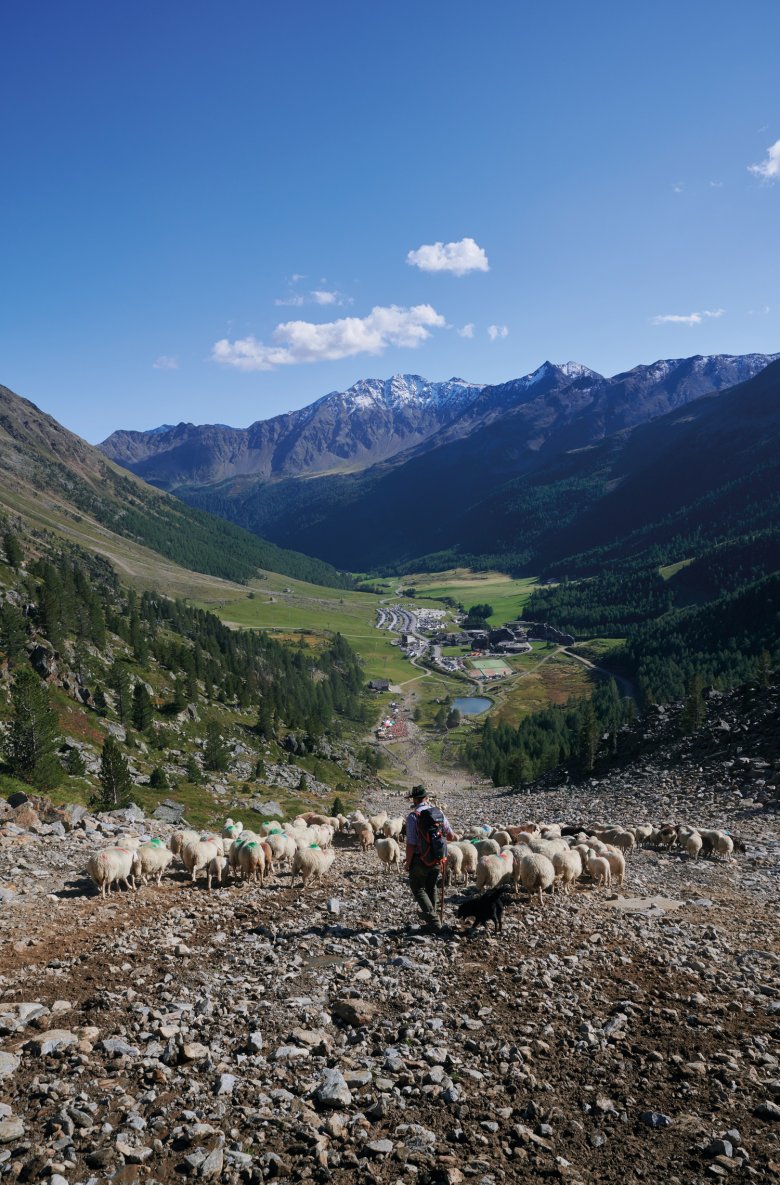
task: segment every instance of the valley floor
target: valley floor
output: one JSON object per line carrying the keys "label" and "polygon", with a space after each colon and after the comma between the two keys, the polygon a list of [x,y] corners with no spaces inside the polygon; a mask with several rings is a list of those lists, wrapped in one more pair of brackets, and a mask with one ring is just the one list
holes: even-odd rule
{"label": "valley floor", "polygon": [[[695,771],[644,776],[638,768],[594,786],[515,796],[487,787],[447,787],[447,808],[456,829],[487,821],[611,818],[628,823],[672,818],[732,827],[746,840],[748,852],[729,865],[641,849],[629,858],[627,883],[613,894],[580,886],[572,899],[551,898],[541,907],[518,898],[506,913],[504,937],[464,936],[448,942],[420,934],[404,877],[380,872],[377,859],[341,836],[329,880],[301,894],[279,875],[265,888],[234,885],[209,893],[174,873],[161,886],[99,900],[81,873],[94,843],[78,828],[59,838],[0,825],[0,882],[15,894],[0,916],[0,1178],[7,1180],[170,1182],[181,1180],[447,1181],[700,1182],[733,1175],[771,1181],[780,1171],[780,936],[777,919],[780,855],[779,821],[697,781]],[[401,814],[407,802],[396,796],[367,804]],[[447,892],[447,916],[464,890]]]}

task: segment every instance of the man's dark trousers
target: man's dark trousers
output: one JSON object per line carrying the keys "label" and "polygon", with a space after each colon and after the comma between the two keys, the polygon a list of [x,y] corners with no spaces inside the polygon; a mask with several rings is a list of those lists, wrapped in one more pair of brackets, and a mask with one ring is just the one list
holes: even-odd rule
{"label": "man's dark trousers", "polygon": [[437,912],[437,886],[440,876],[440,865],[427,866],[416,853],[412,859],[409,871],[409,881],[412,893],[423,914],[426,923],[435,929],[439,928],[441,924]]}

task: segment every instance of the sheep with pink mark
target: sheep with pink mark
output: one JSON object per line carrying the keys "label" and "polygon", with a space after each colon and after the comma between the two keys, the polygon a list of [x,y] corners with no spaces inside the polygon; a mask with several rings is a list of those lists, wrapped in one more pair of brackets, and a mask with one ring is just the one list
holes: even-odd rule
{"label": "sheep with pink mark", "polygon": [[482,856],[478,861],[476,869],[476,886],[477,892],[486,892],[497,887],[502,884],[511,882],[513,877],[513,859],[511,851],[507,851],[500,853],[492,853]]}
{"label": "sheep with pink mark", "polygon": [[111,887],[123,885],[125,889],[135,888],[134,878],[139,866],[137,852],[126,847],[110,847],[93,854],[87,862],[86,871],[99,890],[101,897],[105,898],[110,891]]}

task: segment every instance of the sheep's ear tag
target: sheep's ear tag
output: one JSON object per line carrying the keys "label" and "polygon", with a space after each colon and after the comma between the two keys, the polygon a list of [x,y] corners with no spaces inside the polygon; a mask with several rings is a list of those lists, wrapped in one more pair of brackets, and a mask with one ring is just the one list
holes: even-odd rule
{"label": "sheep's ear tag", "polygon": [[310,844],[310,848],[319,849],[319,844],[315,842],[315,843]]}
{"label": "sheep's ear tag", "polygon": [[161,846],[163,841],[159,838],[154,838],[149,842],[154,845]]}
{"label": "sheep's ear tag", "polygon": [[478,839],[474,838],[468,841],[475,845],[479,842],[480,842]]}

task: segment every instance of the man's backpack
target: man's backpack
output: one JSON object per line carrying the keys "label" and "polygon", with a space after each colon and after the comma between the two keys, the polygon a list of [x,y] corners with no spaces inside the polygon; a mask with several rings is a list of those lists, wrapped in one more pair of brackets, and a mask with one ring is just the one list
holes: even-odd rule
{"label": "man's backpack", "polygon": [[418,854],[425,865],[432,867],[441,863],[447,856],[447,842],[444,827],[444,816],[438,808],[429,805],[417,813]]}

